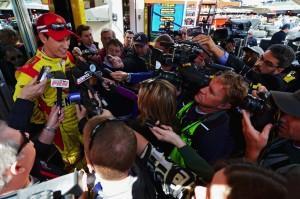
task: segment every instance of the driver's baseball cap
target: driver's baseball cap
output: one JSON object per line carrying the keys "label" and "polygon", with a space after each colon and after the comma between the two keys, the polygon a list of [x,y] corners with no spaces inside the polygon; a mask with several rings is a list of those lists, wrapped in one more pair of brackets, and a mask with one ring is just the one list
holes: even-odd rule
{"label": "driver's baseball cap", "polygon": [[36,23],[37,32],[40,33],[44,33],[49,36],[58,41],[62,40],[67,36],[73,35],[76,36],[74,35],[76,34],[71,31],[72,27],[70,23],[66,23],[65,19],[62,17],[58,15],[51,12],[41,15],[37,20]]}

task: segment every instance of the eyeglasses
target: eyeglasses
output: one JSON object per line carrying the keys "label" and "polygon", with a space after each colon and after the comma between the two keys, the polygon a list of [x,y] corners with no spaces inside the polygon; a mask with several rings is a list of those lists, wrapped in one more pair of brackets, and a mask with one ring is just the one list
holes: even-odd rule
{"label": "eyeglasses", "polygon": [[109,118],[95,126],[93,130],[92,130],[90,135],[89,150],[92,148],[93,144],[95,138],[97,133],[101,131],[105,126],[106,125],[111,122],[122,122],[123,120],[115,118]]}
{"label": "eyeglasses", "polygon": [[65,23],[58,23],[54,24],[51,24],[46,27],[49,28],[55,31],[59,31],[67,29],[67,30],[71,30],[72,28],[72,27],[71,23],[63,24]]}
{"label": "eyeglasses", "polygon": [[266,66],[270,67],[274,67],[272,68],[277,67],[279,66],[274,64],[273,63],[265,59],[264,59],[263,55],[261,55],[258,60],[259,61],[263,62]]}
{"label": "eyeglasses", "polygon": [[19,131],[22,136],[22,139],[23,141],[18,150],[17,154],[19,154],[22,150],[30,141],[29,137],[28,136],[25,132],[26,131],[21,130]]}

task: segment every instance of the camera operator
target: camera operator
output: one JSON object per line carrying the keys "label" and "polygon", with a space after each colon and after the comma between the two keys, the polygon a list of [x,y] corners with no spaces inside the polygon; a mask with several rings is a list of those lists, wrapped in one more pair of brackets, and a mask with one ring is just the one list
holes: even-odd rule
{"label": "camera operator", "polygon": [[[243,77],[233,72],[227,71],[218,76],[214,77],[211,81],[208,86],[200,89],[194,97],[194,101],[190,102],[181,108],[177,113],[177,118],[180,122],[180,129],[181,135],[184,141],[195,149],[199,155],[210,163],[213,163],[220,159],[226,158],[230,155],[234,148],[234,140],[233,135],[229,126],[229,117],[225,111],[238,105],[246,97],[248,90],[248,85],[243,79]],[[177,150],[175,148],[171,154],[172,159],[177,163],[184,164]]]}
{"label": "camera operator", "polygon": [[264,167],[270,168],[277,171],[282,173],[286,172],[291,165],[300,163],[300,150],[299,144],[300,139],[299,135],[300,129],[300,90],[293,93],[275,91],[271,91],[271,95],[276,105],[280,111],[279,123],[276,129],[278,130],[278,137],[270,143],[268,143],[269,135],[274,124],[267,124],[261,132],[257,131],[253,126],[250,120],[250,114],[243,110],[243,131],[246,142],[246,152],[245,157],[249,160],[257,162]]}
{"label": "camera operator", "polygon": [[236,57],[223,50],[219,48],[209,36],[203,35],[198,35],[192,40],[199,43],[217,59],[220,64],[226,65],[231,67],[235,69],[235,71],[245,75],[251,82],[253,86],[251,87],[256,87],[253,85],[261,84],[265,86],[268,90],[279,90],[284,91],[288,89],[291,82],[295,80],[295,78],[287,78],[285,77],[291,73],[287,73],[288,69],[295,58],[295,54],[292,48],[284,45],[278,44],[270,46],[266,52],[258,59],[254,66],[254,69],[252,69],[243,62]]}

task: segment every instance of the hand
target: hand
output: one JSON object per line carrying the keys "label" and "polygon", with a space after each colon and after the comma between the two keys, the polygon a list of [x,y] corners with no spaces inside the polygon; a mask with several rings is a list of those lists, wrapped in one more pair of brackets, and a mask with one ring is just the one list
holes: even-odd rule
{"label": "hand", "polygon": [[223,56],[224,52],[224,51],[219,48],[212,39],[211,37],[206,35],[201,34],[193,38],[193,42],[199,43],[202,46],[209,52],[213,54],[217,57],[219,57]]}
{"label": "hand", "polygon": [[87,60],[88,58],[88,60],[98,64],[100,64],[101,60],[100,62],[101,58],[101,56],[99,54],[96,54],[88,56]]}
{"label": "hand", "polygon": [[20,97],[19,98],[28,100],[32,100],[31,101],[40,96],[43,94],[47,83],[47,79],[46,79],[41,82],[37,83],[37,76],[36,76],[25,86],[24,87],[21,91]]}
{"label": "hand", "polygon": [[[64,119],[64,113],[63,108],[61,108],[55,105],[51,109],[51,111],[47,119],[47,123],[46,126],[51,128],[56,129],[59,125]],[[59,115],[59,111],[61,112]]]}
{"label": "hand", "polygon": [[158,140],[164,141],[172,144],[178,148],[181,148],[187,144],[181,139],[179,135],[178,135],[173,131],[172,127],[165,125],[160,125],[159,127],[157,126],[152,127],[154,128],[149,128],[151,132],[155,135]]}
{"label": "hand", "polygon": [[114,72],[113,72],[110,74],[113,79],[120,82],[126,80],[128,76],[128,73],[121,71],[116,71]]}
{"label": "hand", "polygon": [[246,158],[252,161],[256,161],[259,155],[262,150],[267,144],[267,143],[272,126],[272,124],[268,124],[263,128],[262,132],[257,131],[253,126],[250,120],[250,114],[244,110],[242,110],[243,117],[242,122],[243,133],[245,138],[246,144]]}
{"label": "hand", "polygon": [[105,78],[103,78],[102,86],[108,91],[110,90],[111,85],[114,85],[115,83],[115,81]]}
{"label": "hand", "polygon": [[259,97],[258,94],[259,93],[267,93],[268,91],[266,87],[262,85],[258,87],[257,90],[253,90],[252,93],[253,96],[258,97]]}
{"label": "hand", "polygon": [[86,117],[87,110],[86,109],[83,105],[79,104],[77,104],[75,105],[76,111],[76,115],[79,122],[82,118]]}
{"label": "hand", "polygon": [[73,56],[75,57],[82,56],[82,52],[80,48],[76,47],[74,47],[72,51]]}
{"label": "hand", "polygon": [[124,66],[123,62],[121,58],[117,56],[111,56],[110,55],[109,60],[111,63],[113,67],[113,68],[117,69],[125,67]]}

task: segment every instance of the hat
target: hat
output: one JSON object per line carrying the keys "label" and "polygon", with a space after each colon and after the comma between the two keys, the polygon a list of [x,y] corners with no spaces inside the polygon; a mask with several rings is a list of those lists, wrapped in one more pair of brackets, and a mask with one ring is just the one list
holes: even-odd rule
{"label": "hat", "polygon": [[71,35],[75,35],[71,30],[70,32],[71,28],[72,28],[70,23],[67,24],[64,18],[56,14],[50,12],[42,15],[37,19],[36,26],[38,33],[44,33],[56,40],[58,40],[56,41],[62,40],[67,36]]}
{"label": "hat", "polygon": [[281,30],[290,29],[290,24],[284,24],[281,28]]}
{"label": "hat", "polygon": [[144,44],[147,44],[148,43],[148,39],[147,35],[142,32],[138,32],[140,33],[135,34],[133,38],[133,41],[136,42]]}
{"label": "hat", "polygon": [[285,113],[298,117],[300,117],[300,90],[297,90],[297,91],[293,93],[276,91],[271,91],[271,93],[275,103],[279,108],[279,109]]}
{"label": "hat", "polygon": [[258,54],[260,57],[264,52],[264,51],[261,47],[257,46],[251,46],[253,47],[248,46],[246,47],[244,47],[243,50],[246,51],[244,50],[249,50],[254,52]]}

